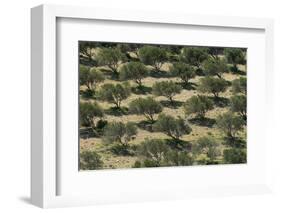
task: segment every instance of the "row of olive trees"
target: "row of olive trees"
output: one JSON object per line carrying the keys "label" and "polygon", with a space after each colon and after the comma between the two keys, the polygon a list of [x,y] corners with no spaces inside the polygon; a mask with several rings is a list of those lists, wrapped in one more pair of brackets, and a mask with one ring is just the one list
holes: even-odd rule
{"label": "row of olive trees", "polygon": [[[161,114],[163,107],[159,102],[150,97],[145,98],[139,98],[132,101],[129,105],[129,112],[134,114],[143,115],[153,126],[153,130],[165,133],[167,135],[173,139],[179,140],[182,135],[191,133],[191,129],[184,119],[180,118],[175,118],[169,115]],[[242,118],[246,118],[246,97],[242,95],[236,95],[231,97],[231,111],[221,115],[219,115],[216,121],[218,127],[230,138],[235,138],[237,132],[243,129],[244,121]],[[213,104],[211,99],[206,96],[193,96],[184,103],[184,111],[187,116],[194,114],[201,119],[205,118],[205,113],[213,108]],[[117,141],[121,144],[125,144],[122,138],[124,137],[126,144],[130,140],[132,136],[136,135],[137,131],[132,123],[128,123],[127,126],[120,122],[113,125],[109,124],[105,129],[106,129],[104,134],[108,136],[108,141]],[[80,120],[82,126],[91,126],[94,131],[95,129],[97,120],[104,117],[104,113],[101,107],[97,103],[81,102],[80,105]],[[120,129],[120,134],[114,139],[110,133],[115,134],[116,127]],[[135,134],[129,134],[129,138],[125,135],[129,132],[132,132]],[[159,114],[156,122],[155,121],[155,114]],[[135,130],[133,131],[129,131],[128,129]]]}
{"label": "row of olive trees", "polygon": [[[231,164],[246,163],[246,150],[237,148],[228,148],[222,151],[219,147],[219,143],[212,137],[202,137],[197,140],[192,149],[188,150],[184,150],[172,149],[164,140],[156,139],[147,139],[139,145],[136,150],[137,159],[132,166],[133,168],[148,167],[178,166],[202,165],[207,164],[211,164],[224,163]],[[100,155],[94,151],[83,151],[80,156],[81,157],[80,164],[80,168],[84,170],[88,170],[99,169],[103,168],[104,164]],[[221,155],[223,159],[219,159]],[[202,155],[204,156],[202,159]]]}
{"label": "row of olive trees", "polygon": [[[189,82],[187,81],[195,76],[195,70],[203,68],[205,75],[221,77],[223,73],[228,71],[227,63],[233,64],[233,69],[238,70],[237,65],[240,63],[244,63],[245,57],[244,53],[241,49],[235,48],[226,48],[224,52],[226,58],[221,58],[216,55],[213,57],[216,51],[211,50],[214,48],[186,47],[180,51],[178,62],[173,63],[170,69],[171,73],[181,78],[185,84]],[[99,65],[108,67],[112,72],[118,76],[120,71],[121,79],[133,79],[141,86],[141,80],[148,75],[148,70],[145,65],[153,66],[155,70],[159,71],[164,63],[167,62],[167,49],[155,46],[145,45],[138,50],[138,56],[141,62],[130,61],[122,66],[120,70],[117,69],[121,64],[127,61],[124,53],[118,48],[103,48],[95,55]],[[98,75],[97,81],[101,80],[100,75],[95,66],[91,72],[95,73],[92,75]],[[82,80],[87,86],[87,79],[86,81],[82,75]],[[85,68],[81,67],[82,71],[80,71],[83,76]],[[85,52],[89,52],[88,48]]]}
{"label": "row of olive trees", "polygon": [[[128,82],[120,83],[115,84],[107,83],[102,85],[96,96],[99,100],[106,101],[113,104],[120,109],[122,101],[128,98],[131,94],[131,88]],[[210,77],[200,78],[200,83],[198,87],[199,92],[203,93],[212,94],[215,98],[219,98],[219,94],[225,92],[228,86],[227,81],[223,79]],[[155,82],[152,88],[152,94],[156,96],[165,96],[173,105],[174,96],[182,92],[182,87],[178,84],[172,81],[162,81],[160,82]],[[239,93],[246,94],[246,78],[239,78],[241,79],[234,80],[232,86],[232,91],[235,93]],[[94,81],[90,81],[86,84],[91,88],[96,87]],[[96,77],[95,82],[98,81]]]}
{"label": "row of olive trees", "polygon": [[90,44],[86,43],[81,45],[80,50],[81,53],[90,59],[94,57],[100,66],[107,66],[112,72],[117,73],[117,69],[120,64],[128,61],[128,52],[133,52],[136,54],[140,61],[147,65],[153,66],[156,71],[161,70],[162,66],[165,62],[169,61],[169,55],[173,54],[178,55],[177,61],[180,61],[196,67],[197,69],[201,68],[203,63],[206,59],[210,59],[210,63],[215,63],[213,65],[217,63],[220,65],[224,65],[225,61],[223,61],[219,58],[219,54],[223,52],[225,56],[228,63],[233,64],[233,66],[237,71],[237,65],[245,63],[245,53],[242,49],[238,48],[220,48],[212,47],[208,48],[200,47],[195,47],[171,48],[173,47],[168,48],[164,46],[140,45],[133,44],[121,45],[102,47],[94,55],[92,49],[99,46],[93,46]]}

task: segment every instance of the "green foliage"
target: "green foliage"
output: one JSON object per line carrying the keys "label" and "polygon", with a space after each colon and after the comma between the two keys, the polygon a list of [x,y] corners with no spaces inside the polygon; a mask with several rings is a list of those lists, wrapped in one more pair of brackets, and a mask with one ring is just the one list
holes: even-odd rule
{"label": "green foliage", "polygon": [[240,116],[236,116],[234,113],[230,112],[227,112],[223,114],[218,116],[217,121],[216,120],[218,128],[222,130],[226,135],[227,137],[232,138],[232,139],[236,137],[237,132],[243,129],[244,122],[242,118]]}
{"label": "green foliage", "polygon": [[211,48],[207,48],[207,51],[209,55],[213,58],[217,59],[219,58],[219,54],[223,54],[224,48],[220,47],[209,47]]}
{"label": "green foliage", "polygon": [[209,57],[208,59],[204,61],[203,66],[203,68],[205,75],[210,76],[218,76],[220,79],[222,76],[222,74],[228,71],[228,69],[226,61],[224,58],[215,58]]}
{"label": "green foliage", "polygon": [[129,84],[123,83],[125,84],[112,84],[108,83],[103,85],[102,86],[98,93],[98,98],[103,101],[107,101],[107,102],[115,104],[117,108],[120,108],[121,106],[121,102],[129,97],[131,93],[131,90]]}
{"label": "green foliage", "polygon": [[193,164],[194,160],[192,154],[186,151],[180,151],[170,150],[166,153],[165,154],[164,158],[165,163],[169,166],[188,166]]}
{"label": "green foliage", "polygon": [[101,169],[103,165],[103,161],[101,160],[101,156],[95,152],[93,151],[83,151],[80,155],[80,168],[83,170],[92,170]]}
{"label": "green foliage", "polygon": [[171,74],[175,76],[180,77],[183,82],[187,85],[190,79],[195,77],[195,71],[194,67],[188,64],[180,62],[175,62],[171,68],[170,67]]}
{"label": "green foliage", "polygon": [[247,155],[245,150],[236,148],[230,148],[232,149],[228,149],[224,150],[223,154],[224,162],[229,164],[233,164],[246,163],[247,161]]}
{"label": "green foliage", "polygon": [[181,61],[197,67],[199,69],[200,69],[202,62],[207,59],[208,55],[207,53],[207,49],[206,48],[198,47],[186,47],[184,48],[183,48],[181,53],[180,58]]}
{"label": "green foliage", "polygon": [[162,82],[158,82],[154,83],[153,87],[152,88],[152,93],[157,96],[163,96],[167,97],[170,101],[171,102],[173,102],[173,97],[181,92],[182,88],[181,86],[172,81],[160,81]]}
{"label": "green foliage", "polygon": [[198,90],[203,93],[212,93],[216,99],[217,98],[219,97],[219,93],[225,92],[227,88],[228,84],[226,80],[218,78],[210,77],[206,77],[201,79],[200,80],[200,84]]}
{"label": "green foliage", "polygon": [[89,62],[92,62],[94,54],[92,50],[92,49],[96,47],[96,45],[92,42],[79,42],[79,51],[82,55],[87,57]]}
{"label": "green foliage", "polygon": [[167,54],[165,50],[165,49],[159,47],[146,45],[142,47],[141,47],[138,52],[140,60],[144,63],[144,64],[153,66],[158,72],[161,68],[163,64],[167,59]]}
{"label": "green foliage", "polygon": [[134,80],[141,88],[142,83],[142,79],[145,78],[148,74],[148,70],[144,64],[140,62],[128,62],[128,63],[122,66],[120,70],[120,78],[123,80]]}
{"label": "green foliage", "polygon": [[204,154],[212,161],[216,159],[217,157],[221,155],[220,150],[218,147],[219,145],[215,140],[214,138],[210,137],[203,137],[199,138],[193,148],[193,152],[197,155]]}
{"label": "green foliage", "polygon": [[129,111],[132,113],[141,114],[145,116],[149,121],[153,122],[154,120],[154,115],[161,112],[163,109],[163,108],[160,103],[155,100],[151,97],[146,97],[148,98],[139,98],[132,101],[129,105]]}
{"label": "green foliage", "polygon": [[236,79],[232,81],[232,92],[235,94],[240,93],[244,93],[242,94],[246,95],[247,89],[247,79],[243,77],[238,78],[240,79]]}
{"label": "green foliage", "polygon": [[237,65],[240,64],[244,64],[245,62],[245,55],[243,51],[241,50],[243,49],[237,48],[225,48],[224,53],[226,58],[228,62],[229,63],[233,64],[233,71],[238,71],[238,69]]}
{"label": "green foliage", "polygon": [[96,57],[99,65],[109,67],[115,74],[119,73],[117,71],[118,65],[126,60],[126,56],[121,52],[119,48],[103,48],[99,51],[98,52]]}
{"label": "green foliage", "polygon": [[187,115],[192,114],[196,114],[196,116],[200,118],[204,118],[207,111],[212,109],[214,108],[212,100],[211,100],[206,96],[196,95],[198,96],[193,96],[185,102],[184,106],[184,110]]}
{"label": "green foliage", "polygon": [[79,117],[81,125],[84,126],[95,128],[95,123],[97,118],[102,118],[104,115],[103,109],[96,103],[84,102],[80,102],[80,108]]}
{"label": "green foliage", "polygon": [[105,80],[104,75],[100,71],[95,68],[91,68],[91,69],[85,66],[81,65],[80,66],[80,71],[79,75],[80,85],[84,85],[87,86],[88,90],[92,90],[92,91],[96,88],[97,84],[104,81]]}
{"label": "green foliage", "polygon": [[162,140],[158,139],[144,139],[146,140],[142,143],[140,145],[138,149],[138,153],[141,157],[145,159],[144,162],[143,161],[145,167],[159,167],[163,163],[165,155],[168,152],[169,148]]}
{"label": "green foliage", "polygon": [[190,126],[181,118],[175,118],[169,115],[161,114],[160,114],[157,121],[153,126],[154,130],[157,131],[162,132],[170,137],[175,140],[178,141],[181,136],[185,134],[190,134],[190,133],[192,130]]}
{"label": "green foliage", "polygon": [[109,123],[105,128],[104,132],[104,136],[103,140],[108,143],[118,142],[121,145],[126,147],[128,146],[128,142],[133,139],[133,138],[137,133],[137,129],[135,125],[131,122],[129,122],[126,124],[125,124],[121,122],[111,122],[113,123]]}
{"label": "green foliage", "polygon": [[247,101],[246,96],[242,95],[235,95],[237,96],[232,96],[230,100],[230,103],[231,109],[233,112],[237,112],[245,119],[247,116],[246,109],[247,105]]}

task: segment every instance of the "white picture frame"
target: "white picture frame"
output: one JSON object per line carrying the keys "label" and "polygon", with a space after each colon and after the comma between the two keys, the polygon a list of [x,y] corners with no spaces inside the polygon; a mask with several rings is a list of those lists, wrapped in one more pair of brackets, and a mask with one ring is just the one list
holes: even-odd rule
{"label": "white picture frame", "polygon": [[[60,193],[60,184],[64,184],[64,179],[60,177],[64,165],[59,162],[61,151],[57,143],[58,137],[57,125],[58,115],[58,90],[60,82],[57,78],[58,20],[62,18],[71,20],[76,19],[89,21],[93,20],[106,21],[117,21],[120,26],[124,23],[133,23],[152,24],[156,26],[165,26],[168,30],[174,26],[195,26],[216,29],[225,29],[230,32],[234,30],[254,30],[262,32],[263,36],[260,41],[264,42],[262,57],[264,68],[261,68],[260,77],[250,83],[251,87],[256,87],[259,82],[264,82],[264,87],[259,87],[260,92],[265,95],[259,100],[263,103],[258,113],[262,113],[264,109],[272,109],[273,102],[271,92],[273,87],[272,83],[273,75],[273,21],[269,19],[264,19],[233,17],[223,17],[166,13],[156,13],[145,11],[126,11],[107,9],[65,6],[42,5],[31,9],[32,68],[31,109],[32,114],[31,123],[31,203],[44,208],[122,202],[137,202],[147,200],[181,199],[189,197],[262,193],[271,191],[270,150],[272,123],[269,114],[273,112],[269,110],[260,118],[266,125],[266,131],[262,135],[257,157],[264,164],[259,168],[248,169],[252,164],[242,167],[223,167],[218,170],[211,168],[193,168],[194,176],[192,180],[196,180],[196,175],[201,174],[205,176],[209,172],[211,178],[218,177],[210,173],[218,171],[223,175],[228,172],[232,174],[245,172],[244,176],[238,177],[239,181],[219,181],[212,183],[207,182],[201,186],[199,181],[192,183],[192,188],[189,184],[183,185],[167,184],[163,181],[154,180],[155,184],[146,188],[141,182],[136,190],[128,189],[134,184],[128,181],[133,178],[147,180],[148,176],[144,176],[149,172],[155,177],[163,177],[167,174],[171,174],[172,168],[141,170],[131,172],[127,170],[114,172],[110,171],[99,173],[83,173],[82,179],[70,178],[67,187],[72,187],[67,191],[77,191],[75,181],[81,180],[88,184],[96,176],[100,180],[104,180],[104,184],[114,178],[123,178],[129,183],[126,189],[117,188],[113,191],[98,189],[92,194],[86,193],[87,189],[92,190],[91,186],[84,184],[80,193]],[[187,168],[176,168],[175,175],[168,175],[170,180],[176,180],[178,175],[188,175],[184,171],[192,172]],[[247,172],[251,175],[262,174],[262,177],[258,178],[251,185],[250,180],[246,180]],[[256,100],[252,98],[247,103],[254,106]],[[183,180],[177,181],[182,184]]]}

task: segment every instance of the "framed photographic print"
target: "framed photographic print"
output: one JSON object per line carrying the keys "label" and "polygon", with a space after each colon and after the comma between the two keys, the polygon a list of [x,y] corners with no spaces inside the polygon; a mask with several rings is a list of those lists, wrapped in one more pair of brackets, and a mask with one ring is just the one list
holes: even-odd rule
{"label": "framed photographic print", "polygon": [[32,128],[31,197],[34,204],[43,207],[69,206],[124,202],[139,202],[147,200],[160,200],[204,196],[262,193],[270,191],[270,131],[273,131],[270,116],[272,104],[271,96],[273,72],[272,63],[273,48],[272,33],[273,27],[272,20],[264,19],[152,13],[143,11],[112,11],[105,13],[103,9],[44,5],[32,9]]}

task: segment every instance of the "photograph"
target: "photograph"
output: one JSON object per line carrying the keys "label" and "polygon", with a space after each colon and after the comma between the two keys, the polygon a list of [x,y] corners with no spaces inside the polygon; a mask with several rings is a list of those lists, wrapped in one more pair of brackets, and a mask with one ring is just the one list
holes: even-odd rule
{"label": "photograph", "polygon": [[104,42],[98,41],[78,41],[78,54],[79,66],[77,71],[79,75],[79,108],[78,113],[79,125],[79,171],[110,169],[122,169],[210,165],[229,164],[247,164],[247,48],[203,46]]}

